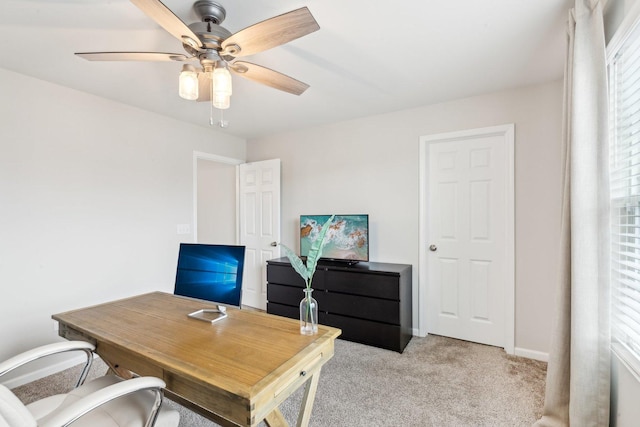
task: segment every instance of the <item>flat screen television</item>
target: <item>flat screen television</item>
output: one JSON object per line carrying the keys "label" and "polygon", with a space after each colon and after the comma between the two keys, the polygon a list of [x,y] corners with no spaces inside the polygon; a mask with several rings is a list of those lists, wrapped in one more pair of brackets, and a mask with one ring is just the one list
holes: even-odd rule
{"label": "flat screen television", "polygon": [[[220,310],[221,305],[231,306],[241,308],[242,287],[245,250],[243,246],[181,243],[179,249],[174,294],[218,303]],[[221,309],[222,314],[227,310]]]}
{"label": "flat screen television", "polygon": [[[336,215],[325,236],[321,259],[349,263],[356,263],[360,261],[369,261],[369,219],[367,214]],[[300,252],[302,257],[307,256],[312,244],[317,238],[323,224],[329,219],[330,215],[300,215]]]}

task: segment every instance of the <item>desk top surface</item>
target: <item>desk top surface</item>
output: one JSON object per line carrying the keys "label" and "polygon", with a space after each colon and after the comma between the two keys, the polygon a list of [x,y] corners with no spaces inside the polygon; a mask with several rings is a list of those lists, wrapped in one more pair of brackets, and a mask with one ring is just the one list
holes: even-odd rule
{"label": "desk top surface", "polygon": [[216,323],[211,323],[187,317],[188,313],[204,308],[215,308],[214,304],[159,292],[146,294],[53,315],[53,319],[98,342],[98,353],[102,342],[144,356],[151,363],[167,371],[189,377],[200,382],[244,396],[251,396],[304,362],[325,352],[324,357],[330,358],[333,354],[333,341],[341,333],[340,329],[319,325],[317,336],[300,335],[298,321],[251,310],[227,309],[228,317]]}

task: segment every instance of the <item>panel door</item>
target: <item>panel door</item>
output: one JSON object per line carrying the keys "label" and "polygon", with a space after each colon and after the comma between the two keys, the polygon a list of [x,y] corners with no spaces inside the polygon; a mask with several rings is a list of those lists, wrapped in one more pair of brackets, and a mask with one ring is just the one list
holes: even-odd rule
{"label": "panel door", "polygon": [[239,165],[239,206],[240,228],[240,244],[246,246],[245,266],[243,284],[243,305],[266,310],[266,260],[280,257],[280,250],[277,244],[280,240],[280,159],[263,161]]}
{"label": "panel door", "polygon": [[429,278],[428,291],[428,332],[475,342],[504,347],[505,339],[505,288],[512,285],[507,266],[509,256],[508,231],[505,225],[509,223],[506,213],[508,208],[506,158],[504,135],[481,135],[429,143],[428,229],[430,249],[427,253]]}

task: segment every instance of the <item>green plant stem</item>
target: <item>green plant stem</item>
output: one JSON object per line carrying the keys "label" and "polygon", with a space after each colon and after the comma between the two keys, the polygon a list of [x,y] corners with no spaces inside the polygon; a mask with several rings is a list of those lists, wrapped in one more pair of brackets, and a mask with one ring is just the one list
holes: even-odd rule
{"label": "green plant stem", "polygon": [[312,319],[311,300],[311,294],[308,290],[311,289],[312,278],[310,278],[307,282],[307,290],[305,298],[307,299],[307,308],[306,319],[305,319],[307,323]]}

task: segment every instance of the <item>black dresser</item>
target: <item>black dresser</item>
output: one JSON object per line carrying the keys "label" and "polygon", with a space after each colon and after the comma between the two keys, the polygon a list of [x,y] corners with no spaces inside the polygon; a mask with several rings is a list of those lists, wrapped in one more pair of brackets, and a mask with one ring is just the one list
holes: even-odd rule
{"label": "black dresser", "polygon": [[[391,350],[402,352],[412,337],[412,265],[383,263],[360,263],[350,266],[338,263],[326,263],[320,262],[312,281],[313,297],[318,301],[319,313],[319,323],[343,329],[340,338]],[[303,296],[304,282],[285,257],[267,261],[267,313],[299,319],[299,304]]]}

